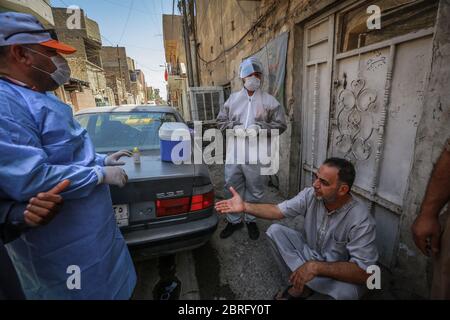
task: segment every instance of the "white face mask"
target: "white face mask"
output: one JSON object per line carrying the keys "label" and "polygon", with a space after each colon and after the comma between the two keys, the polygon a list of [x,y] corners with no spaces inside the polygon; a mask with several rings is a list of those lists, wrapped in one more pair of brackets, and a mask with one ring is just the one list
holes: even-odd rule
{"label": "white face mask", "polygon": [[254,76],[250,77],[245,79],[244,87],[248,90],[252,92],[254,92],[260,88],[261,84],[261,80]]}
{"label": "white face mask", "polygon": [[29,48],[25,47],[28,50],[45,57],[51,60],[57,69],[52,73],[50,73],[42,69],[32,65],[33,68],[42,72],[49,75],[60,87],[69,81],[71,76],[71,71],[67,61],[59,54],[51,57]]}

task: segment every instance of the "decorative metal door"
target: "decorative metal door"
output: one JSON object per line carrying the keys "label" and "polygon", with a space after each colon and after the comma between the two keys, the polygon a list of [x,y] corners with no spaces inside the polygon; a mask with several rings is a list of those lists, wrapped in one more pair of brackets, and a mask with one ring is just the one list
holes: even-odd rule
{"label": "decorative metal door", "polygon": [[[378,41],[369,38],[367,34],[361,40],[361,34],[357,35],[356,48],[352,48],[350,37],[346,37],[342,24],[346,11],[342,11],[328,18],[328,27],[336,31],[333,58],[326,61],[327,68],[332,64],[333,82],[328,86],[329,81],[326,73],[318,73],[318,64],[312,66],[309,57],[314,51],[306,38],[307,58],[305,74],[305,89],[303,151],[303,186],[311,185],[311,171],[318,167],[326,157],[339,157],[349,159],[356,166],[357,176],[353,190],[353,194],[368,205],[377,222],[377,243],[380,253],[380,262],[389,267],[394,263],[394,253],[397,245],[399,224],[408,187],[408,179],[412,166],[417,128],[422,112],[424,90],[431,65],[431,55],[433,28],[420,28],[413,32]],[[306,26],[307,33],[318,29]],[[337,25],[330,26],[334,18]],[[330,105],[328,113],[326,103]],[[367,45],[372,40],[376,42]],[[323,48],[322,52],[329,52]],[[327,44],[332,42],[329,38]]]}

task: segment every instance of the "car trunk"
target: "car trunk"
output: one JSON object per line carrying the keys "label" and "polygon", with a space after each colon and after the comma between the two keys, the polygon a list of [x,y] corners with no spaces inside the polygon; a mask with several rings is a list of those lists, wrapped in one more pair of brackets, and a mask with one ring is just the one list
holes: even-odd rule
{"label": "car trunk", "polygon": [[[129,178],[128,184],[123,189],[113,186],[111,188],[112,199],[116,212],[116,216],[120,227],[128,227],[158,223],[173,221],[183,215],[182,213],[162,216],[157,216],[157,201],[166,201],[170,199],[175,199],[182,200],[190,197],[194,194],[195,174],[195,165],[177,165],[170,163],[161,161],[160,153],[158,149],[157,151],[144,151],[141,156],[141,165],[135,165],[132,158],[121,158],[127,164],[123,167],[127,173]],[[184,215],[189,212],[190,204],[188,204]],[[175,203],[174,205],[182,206],[183,203]],[[129,217],[128,224],[126,219],[127,213]],[[184,203],[184,208],[186,209],[186,203]]]}

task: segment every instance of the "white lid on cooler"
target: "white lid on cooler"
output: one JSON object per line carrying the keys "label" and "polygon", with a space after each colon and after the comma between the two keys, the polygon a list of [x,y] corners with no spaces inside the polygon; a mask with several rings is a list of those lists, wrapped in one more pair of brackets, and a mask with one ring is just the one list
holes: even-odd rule
{"label": "white lid on cooler", "polygon": [[[188,126],[186,124],[182,123],[178,123],[172,122],[174,123],[164,123],[161,127],[159,131],[159,136],[161,140],[168,141],[187,141],[191,139],[190,131]],[[174,140],[172,140],[172,137],[177,138]]]}

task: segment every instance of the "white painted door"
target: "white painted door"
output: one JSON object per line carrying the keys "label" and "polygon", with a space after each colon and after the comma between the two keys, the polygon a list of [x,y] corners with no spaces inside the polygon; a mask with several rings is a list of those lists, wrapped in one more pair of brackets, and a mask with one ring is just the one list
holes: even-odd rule
{"label": "white painted door", "polygon": [[313,168],[317,168],[327,157],[327,151],[329,130],[330,108],[331,104],[330,93],[332,74],[334,16],[330,16],[305,26],[304,63],[304,68],[302,122],[302,147],[303,162],[302,169],[302,187],[308,186],[312,184],[312,172]]}

